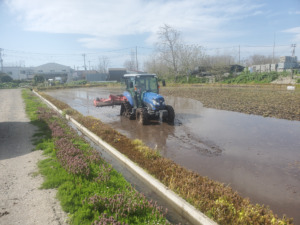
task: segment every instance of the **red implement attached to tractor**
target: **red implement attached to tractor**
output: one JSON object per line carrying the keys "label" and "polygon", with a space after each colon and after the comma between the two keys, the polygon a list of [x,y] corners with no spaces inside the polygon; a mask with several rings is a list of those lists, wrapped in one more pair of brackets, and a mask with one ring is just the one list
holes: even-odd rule
{"label": "red implement attached to tractor", "polygon": [[120,105],[123,103],[124,103],[128,100],[127,99],[125,96],[121,95],[109,95],[109,97],[108,99],[100,98],[96,98],[94,101],[94,106],[99,107],[107,106]]}

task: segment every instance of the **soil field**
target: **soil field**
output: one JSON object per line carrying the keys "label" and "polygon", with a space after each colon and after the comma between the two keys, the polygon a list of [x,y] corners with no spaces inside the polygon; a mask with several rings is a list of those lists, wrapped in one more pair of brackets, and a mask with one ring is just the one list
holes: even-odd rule
{"label": "soil field", "polygon": [[165,87],[161,89],[161,94],[163,95],[189,98],[201,101],[205,107],[219,109],[263,116],[268,117],[273,117],[282,119],[295,120],[300,121],[300,94],[299,87],[294,91],[287,91],[285,86],[277,86],[273,85],[267,86],[233,86],[225,85],[217,86],[199,85],[195,86],[181,87]]}
{"label": "soil field", "polygon": [[[270,103],[277,105],[290,104],[293,110],[287,110],[293,119],[299,112],[299,92],[288,92],[284,89],[276,90],[265,88],[198,86],[190,87],[161,87],[161,93],[165,96],[166,102],[174,107],[176,114],[174,126],[152,122],[149,126],[139,126],[136,121],[132,121],[120,116],[120,106],[97,108],[93,106],[93,100],[97,97],[107,98],[109,94],[119,94],[123,92],[118,88],[91,88],[69,89],[46,92],[50,95],[66,103],[84,115],[91,115],[110,125],[115,129],[132,139],[138,138],[152,148],[159,150],[162,155],[189,169],[196,171],[201,175],[228,184],[236,190],[244,197],[249,197],[252,202],[269,205],[272,210],[281,217],[284,214],[295,219],[295,224],[300,224],[299,208],[300,204],[300,144],[299,140],[300,132],[300,122],[232,112],[237,108],[240,113],[243,109],[249,114],[256,114],[263,113],[264,102],[269,101],[268,110],[275,106]],[[222,108],[226,105],[230,111],[213,109],[208,107]],[[273,117],[286,114],[274,111]],[[272,98],[272,92],[277,98]],[[292,100],[292,103],[285,103]]]}

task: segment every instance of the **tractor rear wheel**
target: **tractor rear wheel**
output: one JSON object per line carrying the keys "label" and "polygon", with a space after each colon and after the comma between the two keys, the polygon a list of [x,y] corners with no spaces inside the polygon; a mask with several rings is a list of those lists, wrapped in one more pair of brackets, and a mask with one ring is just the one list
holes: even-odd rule
{"label": "tractor rear wheel", "polygon": [[175,114],[173,107],[169,105],[166,105],[166,110],[168,111],[168,115],[165,119],[166,122],[170,124],[174,124]]}
{"label": "tractor rear wheel", "polygon": [[149,120],[147,110],[143,108],[138,108],[140,109],[137,109],[136,115],[138,123],[142,125],[144,125],[148,124]]}
{"label": "tractor rear wheel", "polygon": [[120,116],[124,116],[125,108],[124,103],[122,103],[120,109]]}
{"label": "tractor rear wheel", "polygon": [[126,102],[122,104],[121,107],[121,111],[122,109],[122,105],[124,105],[124,109],[123,114],[124,116],[129,118],[130,120],[134,120],[135,118],[135,114],[132,113],[132,107],[129,102]]}

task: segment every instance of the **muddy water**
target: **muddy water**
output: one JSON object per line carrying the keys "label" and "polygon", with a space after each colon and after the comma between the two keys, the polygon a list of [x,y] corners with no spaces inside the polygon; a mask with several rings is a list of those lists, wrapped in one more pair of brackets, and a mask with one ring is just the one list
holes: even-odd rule
{"label": "muddy water", "polygon": [[120,106],[113,107],[97,108],[93,106],[92,102],[95,97],[106,97],[110,94],[120,94],[121,90],[101,88],[89,88],[91,89],[63,90],[47,92],[52,96],[67,103],[83,114],[96,117],[109,124],[120,132],[131,138],[140,138],[151,147],[159,149],[162,155],[169,158],[186,167],[212,179],[229,184],[244,197],[249,197],[252,202],[268,205],[274,212],[280,216],[284,214],[295,219],[295,224],[300,224],[300,122],[276,119],[206,108],[198,101],[182,98],[166,97],[166,102],[174,107],[176,114],[174,126],[153,121],[147,126],[140,126],[135,122],[119,116]]}

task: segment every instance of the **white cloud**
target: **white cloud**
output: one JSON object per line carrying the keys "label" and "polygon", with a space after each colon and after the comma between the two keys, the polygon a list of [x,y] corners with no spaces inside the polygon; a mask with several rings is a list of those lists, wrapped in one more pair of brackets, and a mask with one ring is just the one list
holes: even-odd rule
{"label": "white cloud", "polygon": [[110,48],[116,48],[121,47],[118,45],[118,41],[112,39],[108,39],[101,37],[92,37],[88,38],[82,38],[78,39],[79,42],[83,44],[84,47],[91,49],[100,48],[104,49],[109,47]]}
{"label": "white cloud", "polygon": [[110,0],[112,1],[79,0],[5,0],[5,2],[20,21],[25,30],[54,33],[69,33],[85,35],[88,37],[77,40],[87,48],[111,48],[119,45],[119,38],[125,35],[131,35],[149,33],[148,43],[153,43],[158,28],[164,24],[168,24],[185,33],[194,33],[189,40],[193,40],[195,36],[204,40],[203,33],[206,39],[221,38],[230,34],[235,36],[235,32],[222,32],[232,21],[251,16],[261,14],[260,8],[264,5],[254,4],[249,0],[225,0],[221,1],[215,0],[154,0],[150,1],[144,0]]}
{"label": "white cloud", "polygon": [[296,27],[284,30],[283,32],[292,33],[297,33],[295,34],[300,33],[300,26],[298,27]]}
{"label": "white cloud", "polygon": [[300,43],[300,25],[299,27],[295,27],[288,29],[282,31],[282,32],[294,34],[293,35],[292,41],[296,43]]}
{"label": "white cloud", "polygon": [[289,11],[290,16],[291,15],[295,14],[296,15],[300,15],[300,11]]}
{"label": "white cloud", "polygon": [[253,14],[253,16],[259,15],[263,14],[263,11],[262,11],[258,10],[260,11],[255,11]]}

